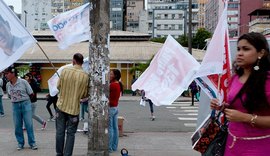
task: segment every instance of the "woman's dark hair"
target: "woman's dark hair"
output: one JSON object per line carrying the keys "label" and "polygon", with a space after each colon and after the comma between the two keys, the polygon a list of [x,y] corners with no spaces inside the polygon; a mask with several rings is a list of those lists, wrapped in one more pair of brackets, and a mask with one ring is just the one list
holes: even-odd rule
{"label": "woman's dark hair", "polygon": [[[266,39],[263,35],[259,33],[258,33],[253,32],[242,35],[238,40],[238,44],[240,42],[239,41],[244,39],[245,40],[253,46],[254,46],[257,52],[261,52],[263,50],[265,51],[263,56],[260,60],[259,65],[259,70],[255,70],[253,69],[248,79],[241,89],[238,94],[238,97],[243,97],[243,94],[246,94],[246,99],[244,102],[242,98],[243,105],[247,110],[249,113],[253,113],[264,109],[270,108],[267,99],[265,92],[265,86],[267,78],[268,73],[270,69],[270,63],[269,46]],[[244,70],[236,65],[235,63],[234,65],[234,69],[236,74],[240,76],[243,75]],[[256,66],[257,62],[253,65]]]}
{"label": "woman's dark hair", "polygon": [[121,72],[117,69],[112,69],[113,74],[114,72],[115,79],[119,82],[121,91],[123,95],[123,85],[120,80],[121,76]]}

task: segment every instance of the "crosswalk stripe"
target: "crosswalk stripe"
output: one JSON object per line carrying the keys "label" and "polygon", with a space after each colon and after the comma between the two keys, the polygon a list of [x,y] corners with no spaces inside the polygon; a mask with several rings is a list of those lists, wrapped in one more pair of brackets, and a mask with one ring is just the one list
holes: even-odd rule
{"label": "crosswalk stripe", "polygon": [[179,112],[198,112],[198,110],[170,110],[168,111]]}
{"label": "crosswalk stripe", "polygon": [[174,114],[172,115],[179,116],[186,115],[193,116],[197,116],[199,114],[197,113],[184,113],[186,114],[183,113],[181,114]]}
{"label": "crosswalk stripe", "polygon": [[200,107],[194,106],[188,106],[190,107],[186,106],[182,106],[179,108],[184,109],[198,109]]}
{"label": "crosswalk stripe", "polygon": [[175,109],[177,107],[167,107],[165,108],[171,109]]}
{"label": "crosswalk stripe", "polygon": [[178,117],[179,120],[193,120],[191,121],[197,120],[197,118],[193,118],[183,117]]}
{"label": "crosswalk stripe", "polygon": [[196,127],[198,125],[195,123],[185,123],[183,124],[187,127]]}

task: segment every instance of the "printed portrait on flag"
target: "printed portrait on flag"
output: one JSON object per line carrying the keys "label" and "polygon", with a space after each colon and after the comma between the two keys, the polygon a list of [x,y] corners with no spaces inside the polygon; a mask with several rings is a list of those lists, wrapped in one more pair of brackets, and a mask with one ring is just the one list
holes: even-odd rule
{"label": "printed portrait on flag", "polygon": [[31,47],[36,41],[27,31],[15,14],[10,9],[3,1],[0,1],[0,72],[4,70],[4,69],[8,67],[19,59],[27,49]]}

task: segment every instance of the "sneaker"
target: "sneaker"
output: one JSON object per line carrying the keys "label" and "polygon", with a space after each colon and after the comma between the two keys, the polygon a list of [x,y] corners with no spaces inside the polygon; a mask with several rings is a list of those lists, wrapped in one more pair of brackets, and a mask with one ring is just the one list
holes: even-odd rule
{"label": "sneaker", "polygon": [[47,123],[45,120],[42,125],[42,129],[41,127],[42,130],[46,129]]}
{"label": "sneaker", "polygon": [[84,118],[80,118],[80,121],[84,121]]}
{"label": "sneaker", "polygon": [[35,144],[30,147],[32,150],[37,150],[38,149],[37,144],[36,146]]}
{"label": "sneaker", "polygon": [[4,114],[0,114],[0,117],[4,117],[5,115]]}
{"label": "sneaker", "polygon": [[17,148],[18,151],[23,149],[23,145],[21,145],[19,144]]}
{"label": "sneaker", "polygon": [[56,121],[55,120],[53,116],[51,117],[46,121],[52,122]]}
{"label": "sneaker", "polygon": [[152,119],[150,120],[154,121],[155,120],[155,116],[152,116]]}

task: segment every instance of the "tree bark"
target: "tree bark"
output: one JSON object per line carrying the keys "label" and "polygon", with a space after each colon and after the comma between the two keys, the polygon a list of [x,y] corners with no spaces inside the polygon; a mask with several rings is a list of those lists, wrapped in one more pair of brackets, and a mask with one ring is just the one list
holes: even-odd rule
{"label": "tree bark", "polygon": [[88,156],[109,156],[108,147],[108,111],[109,83],[108,79],[109,67],[109,29],[109,0],[90,0],[90,27],[91,35],[90,33],[89,60],[90,73],[89,94],[89,112],[88,129],[89,133],[88,138]]}

